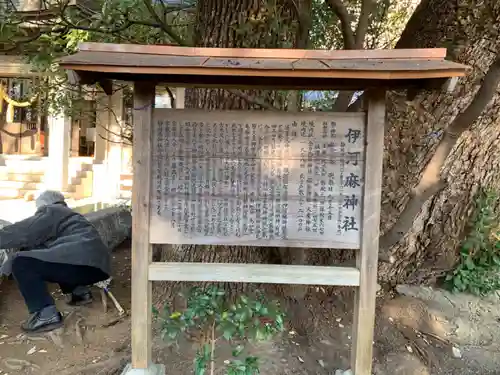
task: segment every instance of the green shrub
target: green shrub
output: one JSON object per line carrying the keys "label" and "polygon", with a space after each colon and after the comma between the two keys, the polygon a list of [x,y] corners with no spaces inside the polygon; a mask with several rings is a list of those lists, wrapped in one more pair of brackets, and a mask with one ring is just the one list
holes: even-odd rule
{"label": "green shrub", "polygon": [[255,298],[240,295],[233,304],[229,299],[224,291],[213,286],[205,289],[193,288],[184,297],[187,303],[186,308],[182,311],[171,311],[168,305],[164,307],[162,312],[154,310],[154,314],[160,320],[163,339],[175,344],[181,335],[186,335],[199,337],[199,345],[194,362],[194,375],[203,375],[209,370],[211,375],[215,374],[215,362],[216,342],[227,341],[232,347],[232,359],[224,362],[226,375],[252,375],[259,374],[259,359],[254,356],[244,356],[245,343],[252,341],[267,340],[284,330],[284,316],[277,302],[267,302],[265,296],[259,293]]}
{"label": "green shrub", "polygon": [[498,192],[489,191],[481,193],[478,199],[476,207],[476,212],[474,217],[471,231],[461,246],[460,251],[460,261],[455,270],[448,274],[446,278],[446,284],[448,288],[455,292],[466,292],[476,295],[483,296],[495,291],[500,290],[500,248],[499,225],[499,213],[497,209],[498,205],[499,196]]}

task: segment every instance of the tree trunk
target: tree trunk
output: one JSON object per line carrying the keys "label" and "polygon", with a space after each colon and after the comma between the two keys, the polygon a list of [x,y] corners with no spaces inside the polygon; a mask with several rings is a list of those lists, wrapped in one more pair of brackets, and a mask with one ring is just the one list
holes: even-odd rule
{"label": "tree trunk", "polygon": [[[277,0],[275,4],[262,0],[200,0],[198,3],[195,36],[195,45],[201,47],[242,48],[284,48],[283,41],[290,40],[306,44],[304,27],[297,28],[296,22],[299,11],[312,7],[310,0],[303,0],[296,2]],[[247,263],[275,263],[281,261],[281,255],[276,249],[259,247],[211,246],[161,246],[155,250],[156,260],[167,261],[183,261],[212,263],[216,262]],[[209,109],[262,109],[259,105],[253,104],[239,96],[222,89],[191,89],[186,91],[186,107]],[[257,98],[273,105],[284,107],[283,101],[272,91],[244,91],[245,95]],[[178,287],[168,288],[156,283],[155,288],[156,301],[168,299]],[[236,293],[242,292],[247,285],[243,284],[224,285],[226,289]],[[293,263],[300,263],[303,252],[300,250],[291,252]],[[291,9],[290,4],[297,4],[297,9]],[[275,21],[279,21],[277,30]],[[297,31],[301,35],[294,35]]]}
{"label": "tree trunk", "polygon": [[[493,0],[476,4],[476,0],[466,0],[462,5],[444,0],[423,0],[402,35],[397,48],[447,47],[450,59],[470,65],[473,69],[467,77],[461,79],[452,93],[428,92],[419,94],[410,104],[401,93],[391,93],[388,102],[388,117],[384,171],[382,232],[392,227],[407,203],[412,189],[418,182],[423,170],[433,154],[444,129],[469,105],[487,69],[500,47],[496,25],[500,24],[500,4]],[[425,203],[407,236],[391,249],[397,260],[394,265],[381,264],[380,274],[381,280],[393,284],[405,282],[431,282],[453,267],[457,259],[457,248],[462,239],[474,209],[475,198],[481,189],[492,188],[500,190],[500,125],[498,121],[500,96],[496,95],[475,124],[460,137],[447,159],[441,175],[446,184],[445,188]],[[264,29],[254,40],[233,26],[241,25],[261,10],[259,1],[200,0],[198,4],[197,44],[204,46],[235,47],[264,47],[263,40],[271,41],[269,47],[275,47]],[[276,254],[275,250],[269,248],[182,246],[161,252],[160,259],[183,261],[269,263],[273,261],[281,262],[282,258],[270,259],[270,254]],[[191,90],[187,95],[187,104],[193,107],[235,109],[250,109],[248,102],[223,90]],[[332,255],[338,262],[350,256],[351,252],[308,251],[308,264],[332,264]],[[293,248],[288,254],[290,263],[301,263],[303,252]],[[271,93],[265,93],[268,99],[273,97]],[[264,93],[255,92],[259,97]]]}
{"label": "tree trunk", "polygon": [[[201,47],[242,48],[282,48],[283,40],[295,40],[294,13],[289,6],[290,2],[279,0],[267,2],[263,0],[242,0],[238,1],[224,0],[203,0],[198,2],[196,25],[194,40],[195,45]],[[188,92],[186,98],[186,105],[193,108],[216,109],[261,109],[261,107],[252,104],[247,100],[232,94],[228,90],[218,89],[195,89]],[[246,91],[245,93],[252,97],[257,96],[261,99],[273,104],[278,100],[272,91],[266,92]]]}
{"label": "tree trunk", "polygon": [[[453,2],[446,0],[424,0],[416,10],[397,44],[397,48],[447,47],[449,59],[469,65],[474,68],[467,77],[461,79],[452,93],[420,93],[412,103],[406,103],[406,97],[393,92],[388,103],[388,123],[386,133],[386,153],[384,165],[384,181],[382,231],[390,229],[409,200],[411,190],[417,183],[443,132],[453,119],[468,106],[482,82],[484,75],[500,47],[498,36],[498,25],[500,21],[500,4],[497,0]],[[397,260],[394,265],[382,264],[380,270],[382,280],[393,283],[412,282],[432,282],[454,266],[457,260],[457,250],[473,213],[475,200],[480,189],[493,188],[500,192],[500,135],[499,110],[500,96],[496,95],[471,128],[461,135],[447,159],[440,175],[446,183],[445,188],[426,202],[413,224],[411,231],[391,251]]]}

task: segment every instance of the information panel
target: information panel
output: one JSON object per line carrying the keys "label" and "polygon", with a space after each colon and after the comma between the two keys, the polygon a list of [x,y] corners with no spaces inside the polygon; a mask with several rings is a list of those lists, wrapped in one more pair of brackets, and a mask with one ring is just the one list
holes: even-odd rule
{"label": "information panel", "polygon": [[153,141],[150,237],[150,243],[303,247],[355,249],[360,247],[361,231],[361,207],[364,178],[365,124],[365,113],[296,113],[253,111],[212,111],[156,109],[153,123]]}

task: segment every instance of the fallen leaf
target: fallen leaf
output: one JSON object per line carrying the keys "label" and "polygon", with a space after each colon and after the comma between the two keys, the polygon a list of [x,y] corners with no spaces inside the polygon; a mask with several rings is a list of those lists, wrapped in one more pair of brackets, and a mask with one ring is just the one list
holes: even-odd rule
{"label": "fallen leaf", "polygon": [[36,351],[36,346],[32,347],[27,353],[27,355],[31,355],[35,353]]}
{"label": "fallen leaf", "polygon": [[304,360],[299,356],[298,355],[298,360],[302,363],[304,363]]}
{"label": "fallen leaf", "polygon": [[452,347],[452,353],[454,358],[458,358],[458,359],[462,358],[462,354],[459,348],[455,347]]}

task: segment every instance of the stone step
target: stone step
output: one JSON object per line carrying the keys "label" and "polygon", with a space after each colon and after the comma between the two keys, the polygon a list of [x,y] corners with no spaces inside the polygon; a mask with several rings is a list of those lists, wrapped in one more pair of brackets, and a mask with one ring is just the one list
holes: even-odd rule
{"label": "stone step", "polygon": [[27,165],[19,164],[21,165],[13,166],[0,166],[0,173],[8,173],[27,174],[44,174],[47,168],[44,165],[41,169],[41,167],[34,167]]}
{"label": "stone step", "polygon": [[44,179],[44,173],[29,173],[27,174],[23,173],[19,173],[4,171],[0,171],[0,180],[3,181],[8,181],[31,182],[42,182]]}
{"label": "stone step", "polygon": [[[22,198],[27,201],[31,201],[35,200],[37,196],[40,192],[39,190],[19,190],[18,193],[18,197],[16,198]],[[73,193],[71,192],[62,192],[62,193],[65,198],[65,199],[69,199],[73,198]]]}
{"label": "stone step", "polygon": [[[50,166],[50,161],[48,158],[36,159],[35,160],[26,158],[9,158],[0,160],[0,166],[4,167],[8,167],[9,169],[16,168],[20,168],[24,170],[43,170]],[[78,168],[85,164],[92,165],[94,160],[90,157],[85,157],[83,158],[70,158],[68,165],[69,169],[73,169]]]}
{"label": "stone step", "polygon": [[[45,172],[48,168],[46,160],[28,160],[19,158],[6,160],[8,165],[4,166],[0,166],[0,199],[11,199],[22,198],[28,200],[33,200],[36,195],[45,189],[45,183],[46,179]],[[84,180],[93,169],[93,165],[92,158],[79,158],[77,159],[70,159],[69,171],[69,185],[64,194],[68,197],[72,198],[74,194],[81,194],[80,190],[80,186]]]}
{"label": "stone step", "polygon": [[2,164],[1,165],[6,168],[11,169],[34,170],[45,170],[48,166],[49,165],[46,161],[42,161],[38,160],[37,161],[25,160],[4,160]]}
{"label": "stone step", "polygon": [[[25,164],[24,166],[12,167],[4,166],[0,168],[0,180],[13,181],[27,181],[40,182],[44,180],[47,168],[43,169],[36,169],[28,168]],[[74,165],[69,167],[68,174],[70,178],[76,177],[83,172],[87,172],[92,170],[93,166],[92,164],[85,164],[79,165]]]}
{"label": "stone step", "polygon": [[[30,182],[8,181],[0,181],[0,190],[18,190],[23,192],[30,191],[42,191],[46,189],[46,188],[44,183]],[[74,192],[78,183],[70,184],[67,189],[68,192]]]}
{"label": "stone step", "polygon": [[28,189],[33,190],[44,189],[44,184],[40,182],[32,181],[18,181],[0,180],[0,189],[15,189],[13,190]]}
{"label": "stone step", "polygon": [[[20,189],[19,192],[20,196],[23,197],[27,194],[32,194],[36,196],[37,195],[41,192],[40,190],[28,189]],[[71,198],[72,198],[72,193],[74,193],[70,190],[62,192],[63,195],[66,199]]]}
{"label": "stone step", "polygon": [[20,190],[12,189],[1,189],[0,187],[0,200],[15,199],[19,198],[21,197],[19,191]]}

